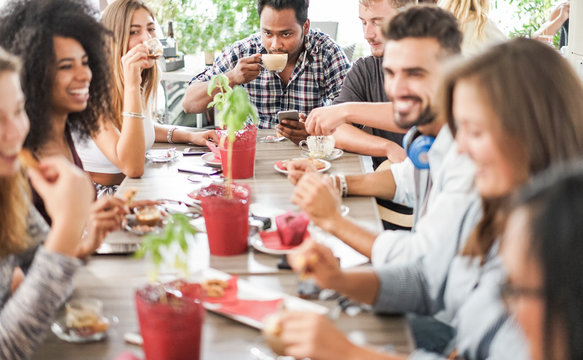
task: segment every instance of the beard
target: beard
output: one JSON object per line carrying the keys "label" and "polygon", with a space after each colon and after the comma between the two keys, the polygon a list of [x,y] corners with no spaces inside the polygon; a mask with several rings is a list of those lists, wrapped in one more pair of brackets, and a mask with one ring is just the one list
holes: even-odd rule
{"label": "beard", "polygon": [[394,115],[396,125],[405,130],[407,130],[414,126],[418,126],[425,125],[432,123],[436,116],[429,106],[424,108],[415,121],[411,122],[405,122],[398,120],[400,119],[399,115],[396,111]]}

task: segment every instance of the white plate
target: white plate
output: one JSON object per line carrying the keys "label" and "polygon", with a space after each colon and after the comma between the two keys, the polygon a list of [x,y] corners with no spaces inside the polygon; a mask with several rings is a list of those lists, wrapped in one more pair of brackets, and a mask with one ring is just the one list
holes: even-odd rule
{"label": "white plate", "polygon": [[340,158],[343,154],[343,150],[335,148],[330,155],[321,158],[313,156],[311,156],[309,151],[307,150],[302,150],[302,156],[306,157],[310,157],[322,159],[330,161]]}
{"label": "white plate", "polygon": [[151,233],[160,233],[162,230],[162,226],[151,226],[149,227],[150,229],[146,231],[139,228],[135,214],[127,214],[126,217],[126,223],[124,227],[125,230],[136,235],[142,236]]}
{"label": "white plate", "polygon": [[215,156],[214,153],[210,152],[203,155],[202,154],[201,158],[207,165],[215,167],[221,167],[222,165],[221,161],[219,161],[215,160]]}
{"label": "white plate", "polygon": [[[76,329],[67,327],[65,320],[65,314],[56,320],[51,326],[52,332],[59,338],[67,342],[74,343],[82,343],[95,342],[103,340],[107,335],[107,331],[97,332],[87,335],[79,333]],[[108,330],[113,325],[118,323],[119,319],[115,316],[110,317],[102,316],[100,320],[108,324]]]}
{"label": "white plate", "polygon": [[278,137],[273,135],[269,135],[258,139],[258,142],[269,143],[274,143],[282,141],[286,139],[286,137],[282,136]]}
{"label": "white plate", "polygon": [[[259,251],[267,254],[276,255],[284,255],[289,253],[293,251],[296,247],[289,249],[274,249],[266,247],[262,241],[261,237],[259,233],[252,235],[250,241],[250,245]],[[270,229],[264,231],[274,231],[278,229],[275,223],[275,216],[285,213],[282,209],[279,214],[273,215],[263,215],[259,213],[253,211],[253,205],[261,205],[259,204],[251,204],[251,213],[258,216],[270,217],[272,225]],[[346,216],[349,212],[349,208],[345,205],[341,205],[340,211],[342,216]]]}
{"label": "white plate", "polygon": [[178,158],[181,155],[173,148],[168,149],[151,149],[146,152],[146,158],[151,161],[157,163],[163,163],[172,161]]}
{"label": "white plate", "polygon": [[[315,160],[320,161],[325,164],[324,168],[318,170],[318,172],[324,172],[330,169],[331,165],[331,163],[325,160],[321,159],[313,159]],[[277,166],[277,162],[275,163],[274,164],[274,168],[276,171],[287,175],[289,171],[281,169]],[[291,160],[295,160],[297,159],[293,159]]]}
{"label": "white plate", "polygon": [[[314,312],[320,314],[327,314],[328,309],[324,306],[276,291],[270,290],[264,287],[256,286],[245,280],[239,278],[237,282],[238,290],[238,298],[249,300],[266,300],[283,299],[285,308],[292,311],[305,311]],[[235,315],[222,313],[220,309],[221,305],[217,304],[203,302],[203,306],[208,310],[222,315],[257,329],[262,329],[263,325],[260,321],[241,315]],[[215,269],[209,268],[204,271],[204,279],[216,279],[227,280],[232,276],[228,274]]]}

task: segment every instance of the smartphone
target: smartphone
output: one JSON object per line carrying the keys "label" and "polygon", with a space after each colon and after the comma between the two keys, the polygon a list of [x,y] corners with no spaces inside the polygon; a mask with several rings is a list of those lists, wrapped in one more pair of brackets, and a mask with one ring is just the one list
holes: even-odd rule
{"label": "smartphone", "polygon": [[286,111],[280,111],[277,113],[278,119],[281,123],[281,120],[285,119],[288,120],[294,120],[299,121],[299,112],[296,110],[290,110]]}
{"label": "smartphone", "polygon": [[182,165],[178,170],[178,171],[196,174],[207,175],[215,175],[220,174],[223,170],[210,167],[198,165],[190,166],[186,166]]}

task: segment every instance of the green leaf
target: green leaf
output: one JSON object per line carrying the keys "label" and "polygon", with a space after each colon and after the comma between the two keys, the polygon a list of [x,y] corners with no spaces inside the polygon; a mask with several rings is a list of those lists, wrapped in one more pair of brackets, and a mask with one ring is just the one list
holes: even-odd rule
{"label": "green leaf", "polygon": [[[151,233],[145,236],[140,247],[136,252],[134,256],[137,258],[141,258],[150,253],[153,262],[157,270],[160,265],[164,260],[161,254],[161,249],[170,247],[175,241],[178,245],[184,258],[188,260],[188,243],[186,239],[187,234],[196,235],[196,229],[189,223],[189,219],[183,214],[173,214],[169,219],[162,232],[158,234]],[[189,267],[184,261],[176,262],[176,259],[172,265],[179,264],[178,270],[183,271]],[[180,253],[176,255],[181,256]]]}

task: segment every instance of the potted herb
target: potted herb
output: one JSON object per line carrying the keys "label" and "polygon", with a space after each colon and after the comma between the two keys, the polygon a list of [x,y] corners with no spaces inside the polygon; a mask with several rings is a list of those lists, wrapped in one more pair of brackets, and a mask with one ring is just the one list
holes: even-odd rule
{"label": "potted herb", "polygon": [[220,144],[221,160],[226,180],[225,184],[213,184],[201,189],[198,196],[201,200],[209,243],[210,253],[214,255],[235,255],[247,251],[249,229],[248,218],[250,197],[251,193],[249,187],[232,183],[232,179],[252,177],[254,172],[255,153],[257,128],[253,125],[245,125],[250,116],[256,124],[258,117],[256,108],[249,100],[247,92],[240,86],[233,88],[229,86],[227,77],[221,74],[211,79],[208,89],[209,96],[219,88],[210,106],[215,106],[221,117],[226,130],[218,130],[221,136]]}
{"label": "potted herb", "polygon": [[226,137],[223,130],[220,144],[223,171],[226,176],[228,182],[232,179],[242,179],[252,177],[254,173],[254,166],[257,128],[253,125],[245,125],[250,116],[256,125],[258,118],[257,109],[250,101],[246,90],[239,86],[231,89],[228,78],[223,74],[218,74],[210,79],[207,92],[210,97],[217,88],[218,92],[214,95],[213,100],[207,107],[215,107],[217,114],[226,130]]}
{"label": "potted herb", "polygon": [[[141,333],[144,343],[143,349],[147,360],[180,359],[199,359],[202,327],[204,316],[204,309],[201,301],[204,294],[201,285],[189,283],[184,280],[178,280],[168,283],[154,282],[136,291],[135,299]],[[195,230],[185,215],[174,213],[160,234],[150,234],[145,237],[140,248],[136,253],[136,257],[150,256],[154,264],[153,280],[157,280],[160,267],[165,264],[173,268],[186,278],[189,272],[188,250],[190,240],[194,241]]]}

